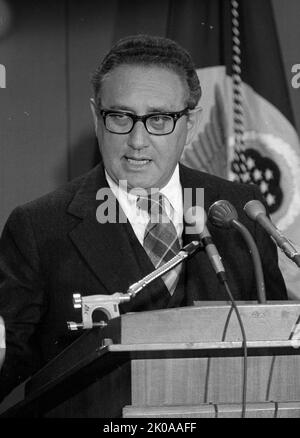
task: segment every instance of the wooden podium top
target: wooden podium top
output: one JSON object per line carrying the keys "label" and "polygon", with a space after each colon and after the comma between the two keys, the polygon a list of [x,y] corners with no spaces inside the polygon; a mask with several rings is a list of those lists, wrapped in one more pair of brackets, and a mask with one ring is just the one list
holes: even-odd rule
{"label": "wooden podium top", "polygon": [[[120,323],[119,331],[112,333],[113,344],[117,343],[123,345],[136,344],[186,343],[190,344],[195,343],[238,342],[242,342],[241,330],[235,313],[227,302],[219,302],[199,303],[192,307],[177,308],[146,312],[123,314],[117,322]],[[300,337],[300,302],[281,302],[277,301],[265,304],[249,303],[237,303],[248,341],[259,342],[284,342],[291,339],[299,323],[299,339]],[[229,322],[226,333],[224,331],[228,318]]]}

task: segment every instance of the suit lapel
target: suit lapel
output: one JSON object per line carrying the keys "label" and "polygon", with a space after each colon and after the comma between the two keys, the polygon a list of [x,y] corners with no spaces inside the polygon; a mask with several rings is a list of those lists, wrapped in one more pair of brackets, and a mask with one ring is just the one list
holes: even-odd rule
{"label": "suit lapel", "polygon": [[[80,223],[69,233],[70,237],[84,259],[106,289],[109,294],[116,292],[124,292],[129,285],[137,280],[140,276],[140,268],[134,255],[132,249],[128,229],[131,228],[130,224],[126,223],[120,225],[116,223],[110,223],[100,224],[97,220],[96,214],[97,208],[101,205],[101,201],[96,200],[97,191],[101,188],[109,189],[106,181],[103,167],[99,165],[88,174],[84,182],[71,203],[68,210],[70,214],[75,215],[81,219]],[[111,196],[115,199],[112,193],[111,191]],[[118,209],[118,203],[116,205]]]}
{"label": "suit lapel", "polygon": [[[187,168],[186,166],[180,165],[180,179],[182,187],[184,191],[184,197],[186,198],[185,194],[192,198],[192,206],[199,205],[204,208],[207,212],[212,203],[219,200],[219,194],[216,190],[215,184],[213,185],[207,177],[207,174]],[[189,195],[189,190],[191,191],[192,195]],[[197,190],[198,192],[198,196],[196,196]],[[201,195],[201,190],[203,192]]]}

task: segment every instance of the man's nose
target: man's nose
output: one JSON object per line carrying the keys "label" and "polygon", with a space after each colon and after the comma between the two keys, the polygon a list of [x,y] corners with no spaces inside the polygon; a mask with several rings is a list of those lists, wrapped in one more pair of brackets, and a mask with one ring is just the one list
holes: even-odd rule
{"label": "man's nose", "polygon": [[137,121],[134,126],[132,130],[129,134],[128,141],[128,145],[136,149],[141,149],[148,146],[149,144],[149,135],[142,121]]}

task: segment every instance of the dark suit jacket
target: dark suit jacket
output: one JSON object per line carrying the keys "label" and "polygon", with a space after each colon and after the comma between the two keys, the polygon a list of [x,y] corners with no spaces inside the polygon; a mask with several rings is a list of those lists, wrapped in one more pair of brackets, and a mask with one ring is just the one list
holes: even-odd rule
{"label": "dark suit jacket", "polygon": [[[69,183],[65,187],[14,210],[7,222],[0,243],[0,314],[5,320],[7,335],[7,353],[0,379],[0,392],[2,396],[70,344],[74,339],[72,332],[68,332],[66,320],[80,321],[82,312],[73,309],[72,294],[78,290],[82,295],[109,294],[119,291],[125,292],[129,286],[153,270],[153,266],[136,237],[130,224],[98,224],[95,211],[99,205],[95,195],[99,188],[108,187],[105,179],[103,166],[100,164],[87,174]],[[204,201],[206,211],[215,200],[228,199],[237,209],[240,221],[244,223],[255,238],[262,258],[268,299],[287,299],[285,286],[277,264],[277,252],[272,242],[262,229],[246,217],[242,209],[246,202],[258,196],[257,188],[238,184],[180,166],[180,177],[183,188],[204,188]],[[162,281],[158,279],[135,297],[131,302],[121,306],[121,312],[151,310],[168,307],[192,305],[195,300],[228,300],[226,293],[219,283],[204,251],[200,251],[185,263],[185,293],[178,291],[171,298]],[[234,229],[223,230],[208,225],[226,268],[231,290],[235,298],[241,300],[256,299],[255,279],[250,255],[242,238]],[[184,235],[184,245],[196,238],[191,235]]]}

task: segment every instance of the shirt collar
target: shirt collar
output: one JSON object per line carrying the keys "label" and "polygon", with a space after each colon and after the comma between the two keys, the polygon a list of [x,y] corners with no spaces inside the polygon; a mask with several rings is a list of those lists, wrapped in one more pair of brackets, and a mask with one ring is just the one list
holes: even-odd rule
{"label": "shirt collar", "polygon": [[178,212],[179,210],[179,195],[181,196],[182,192],[181,188],[179,172],[179,166],[178,163],[169,182],[159,191],[168,199],[168,200],[175,211]]}
{"label": "shirt collar", "polygon": [[118,184],[111,178],[106,169],[105,170],[105,175],[109,186],[116,197],[119,201],[119,202],[123,200],[133,206],[136,204],[137,196],[129,191],[126,190],[126,189],[122,184]]}
{"label": "shirt collar", "polygon": [[[160,192],[166,197],[169,202],[171,206],[171,210],[179,217],[182,215],[182,192],[180,180],[179,169],[179,165],[177,164],[173,173],[170,179],[166,185],[160,189]],[[119,184],[118,184],[113,180],[105,169],[105,175],[109,186],[116,197],[122,206],[128,206],[128,208],[137,208],[136,204],[138,196],[126,190],[126,188]],[[128,214],[130,212],[127,210]]]}

